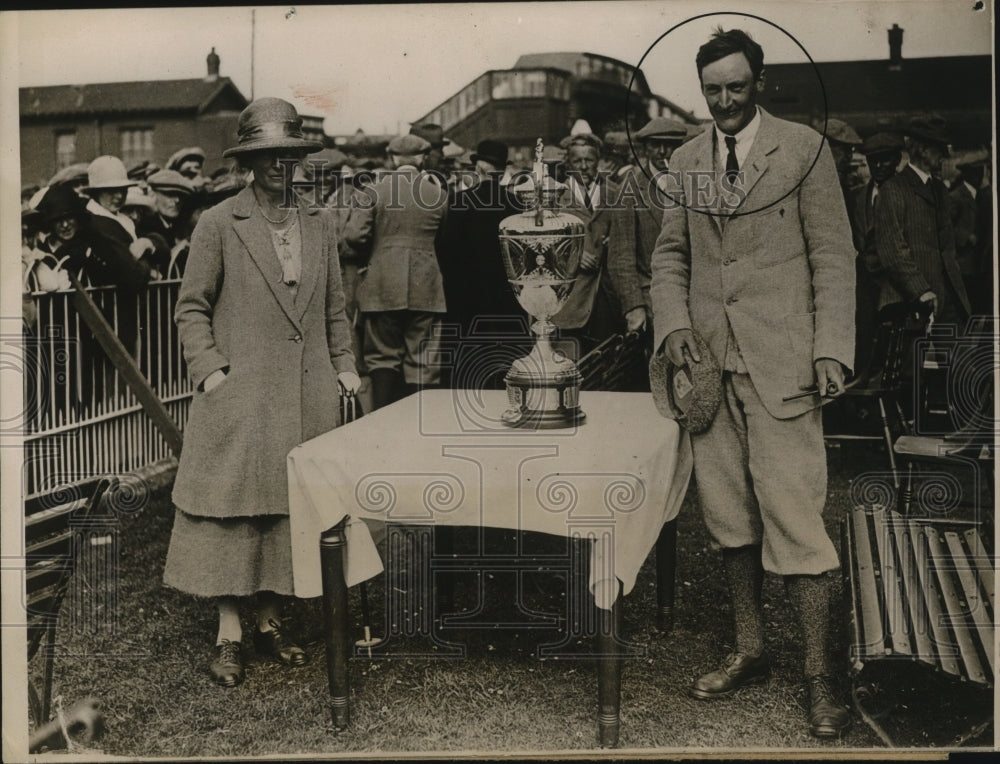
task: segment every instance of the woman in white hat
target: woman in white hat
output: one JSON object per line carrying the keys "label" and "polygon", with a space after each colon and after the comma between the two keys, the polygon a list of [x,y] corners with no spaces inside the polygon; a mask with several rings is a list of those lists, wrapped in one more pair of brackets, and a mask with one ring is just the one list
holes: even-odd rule
{"label": "woman in white hat", "polygon": [[81,191],[91,198],[86,209],[98,218],[97,227],[102,234],[126,243],[138,260],[152,244],[146,240],[137,242],[134,223],[122,210],[126,200],[128,189],[139,183],[129,178],[123,162],[117,157],[106,155],[94,159],[88,167],[88,183]]}
{"label": "woman in white hat", "polygon": [[283,599],[293,593],[286,459],[290,449],[339,425],[338,384],[351,394],[359,388],[336,253],[336,236],[331,218],[295,196],[290,188],[295,162],[322,145],[302,138],[301,121],[291,103],[266,97],[250,104],[239,117],[239,144],[223,153],[253,172],[253,184],[202,214],[194,231],[175,314],[186,361],[195,388],[172,498],[177,510],[164,573],[164,583],[193,595],[213,598],[219,612],[219,627],[210,672],[215,683],[231,688],[244,680],[240,599],[256,596],[257,613],[254,643],[258,657],[266,655],[286,666],[300,666],[309,660],[282,620]]}
{"label": "woman in white hat", "polygon": [[139,355],[138,293],[150,280],[160,278],[148,261],[156,248],[148,238],[137,238],[134,223],[123,211],[128,189],[138,184],[129,178],[123,162],[117,157],[106,155],[95,158],[88,167],[88,185],[81,190],[90,198],[85,209],[90,213],[90,226],[94,234],[110,250],[124,250],[131,254],[133,261],[126,265],[117,260],[121,265],[114,277],[117,286],[118,324],[118,335],[125,347],[135,356]]}

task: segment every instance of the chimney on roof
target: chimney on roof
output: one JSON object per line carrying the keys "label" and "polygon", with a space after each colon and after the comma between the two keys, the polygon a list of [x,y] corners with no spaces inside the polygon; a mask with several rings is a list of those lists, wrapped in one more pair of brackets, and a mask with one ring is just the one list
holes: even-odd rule
{"label": "chimney on roof", "polygon": [[902,61],[902,50],[903,34],[904,30],[894,23],[892,28],[888,30],[888,35],[890,58],[890,65],[899,65]]}
{"label": "chimney on roof", "polygon": [[207,64],[207,72],[206,81],[213,81],[219,79],[220,61],[220,57],[215,52],[214,45],[206,58]]}

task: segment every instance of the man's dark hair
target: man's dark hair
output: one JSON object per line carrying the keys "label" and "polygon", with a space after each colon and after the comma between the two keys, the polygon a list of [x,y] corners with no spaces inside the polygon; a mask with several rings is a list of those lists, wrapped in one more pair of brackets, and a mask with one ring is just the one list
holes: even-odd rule
{"label": "man's dark hair", "polygon": [[696,56],[696,63],[699,79],[705,66],[735,53],[742,53],[747,58],[754,80],[758,80],[763,70],[764,53],[761,46],[757,43],[744,31],[737,29],[724,31],[721,26],[716,29],[709,41],[700,47]]}

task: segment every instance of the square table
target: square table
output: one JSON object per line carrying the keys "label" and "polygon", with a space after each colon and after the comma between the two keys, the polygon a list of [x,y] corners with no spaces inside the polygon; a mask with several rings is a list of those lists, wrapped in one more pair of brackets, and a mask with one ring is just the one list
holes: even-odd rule
{"label": "square table", "polygon": [[507,403],[504,391],[434,389],[422,391],[300,445],[287,455],[295,592],[298,597],[323,596],[333,719],[338,727],[349,722],[347,664],[349,649],[346,588],[380,573],[384,569],[366,522],[410,525],[491,527],[592,539],[589,588],[598,609],[599,727],[602,744],[615,745],[619,725],[620,654],[614,647],[619,592],[627,594],[664,525],[676,518],[690,479],[692,462],[689,438],[674,422],[659,415],[648,393],[585,392],[580,399],[587,417],[583,425],[544,430],[509,428],[499,421]]}

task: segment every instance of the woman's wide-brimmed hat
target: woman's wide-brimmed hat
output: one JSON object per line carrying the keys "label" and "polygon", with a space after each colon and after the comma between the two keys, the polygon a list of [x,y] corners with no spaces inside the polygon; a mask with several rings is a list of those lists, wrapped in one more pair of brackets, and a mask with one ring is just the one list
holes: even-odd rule
{"label": "woman's wide-brimmed hat", "polygon": [[83,198],[68,184],[60,184],[48,188],[38,203],[37,210],[46,222],[50,223],[65,217],[74,216],[79,217],[84,215],[87,201]]}
{"label": "woman's wide-brimmed hat", "polygon": [[126,188],[137,185],[137,181],[129,179],[125,165],[120,158],[114,156],[106,155],[95,158],[88,166],[88,184],[82,191],[89,193],[105,190]]}
{"label": "woman's wide-brimmed hat", "polygon": [[238,145],[223,152],[225,158],[253,152],[280,149],[294,149],[310,153],[318,151],[324,147],[321,143],[303,138],[302,121],[293,105],[281,99],[270,97],[255,100],[243,110],[238,121]]}

